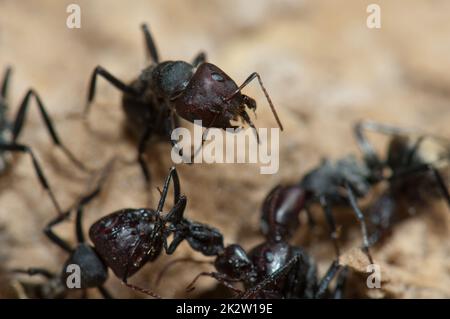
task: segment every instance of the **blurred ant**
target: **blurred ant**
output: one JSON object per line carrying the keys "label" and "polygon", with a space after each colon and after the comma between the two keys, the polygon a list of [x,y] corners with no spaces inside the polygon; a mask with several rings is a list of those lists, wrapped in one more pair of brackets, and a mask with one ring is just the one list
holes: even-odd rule
{"label": "blurred ant", "polygon": [[[450,158],[450,140],[438,136],[423,134],[414,140],[411,136],[414,131],[374,122],[367,121],[357,123],[354,128],[356,139],[371,173],[370,179],[374,182],[387,180],[388,184],[387,188],[383,193],[369,209],[368,213],[371,229],[370,243],[373,244],[379,241],[400,217],[395,213],[398,200],[404,198],[409,202],[424,203],[430,197],[443,197],[450,209],[450,195],[444,178],[439,171],[439,166],[448,165]],[[385,160],[379,157],[364,133],[368,130],[391,136],[387,150],[387,154]],[[427,152],[422,148],[427,139],[439,143],[440,152]]]}
{"label": "blurred ant", "polygon": [[80,270],[80,288],[83,293],[83,298],[86,298],[86,289],[91,288],[97,288],[101,295],[106,299],[113,298],[104,285],[108,276],[107,267],[96,252],[94,247],[88,244],[85,239],[82,221],[83,208],[99,194],[102,186],[112,165],[112,160],[102,171],[97,187],[78,201],[76,218],[75,231],[77,242],[76,247],[71,247],[71,245],[54,233],[53,228],[69,218],[72,210],[71,209],[51,220],[44,229],[44,233],[50,241],[69,254],[69,256],[64,265],[60,273],[55,273],[43,268],[35,267],[24,269],[17,268],[12,270],[13,273],[24,274],[31,276],[40,276],[47,280],[38,284],[33,284],[22,282],[20,284],[24,291],[25,296],[33,298],[54,299],[59,299],[67,297],[69,291],[74,288],[68,288],[67,282],[68,277],[71,273],[68,269],[68,265],[78,265]]}
{"label": "blurred ant", "polygon": [[[363,249],[368,256],[370,263],[374,262],[368,250],[390,227],[394,221],[394,211],[396,199],[406,195],[409,200],[416,199],[432,194],[441,194],[450,206],[450,196],[444,180],[435,165],[442,161],[448,161],[450,157],[450,142],[446,139],[429,135],[420,136],[414,144],[406,136],[410,131],[372,122],[360,122],[355,125],[355,137],[364,155],[364,161],[360,162],[351,156],[345,157],[334,162],[324,159],[321,164],[307,173],[298,184],[288,185],[278,185],[267,195],[261,220],[263,233],[267,235],[271,232],[275,232],[272,236],[284,237],[278,231],[278,227],[294,232],[298,226],[298,215],[304,208],[311,223],[312,219],[309,209],[310,204],[318,202],[322,207],[331,230],[331,236],[335,246],[336,253],[339,257],[338,233],[331,206],[337,204],[350,204],[360,224],[363,237]],[[383,162],[378,156],[364,134],[364,130],[371,130],[395,136],[391,139],[386,158]],[[357,204],[357,199],[365,197],[373,187],[383,181],[388,181],[389,185],[388,189],[375,203],[368,211],[368,225],[365,217]],[[419,151],[421,145],[427,137],[439,141],[444,147],[444,153],[433,163],[429,162]],[[276,200],[281,208],[276,215],[268,213],[273,211],[269,207]],[[368,226],[371,231],[369,236]]]}
{"label": "blurred ant", "polygon": [[[366,222],[363,214],[357,203],[357,199],[366,195],[371,188],[369,169],[363,164],[359,163],[354,157],[348,156],[334,162],[324,159],[320,165],[307,173],[297,184],[285,185],[278,185],[271,190],[264,201],[261,223],[262,231],[266,236],[271,236],[283,238],[287,235],[282,232],[289,232],[289,237],[295,232],[299,224],[298,215],[304,209],[312,226],[314,222],[310,210],[310,206],[315,203],[320,203],[330,229],[330,233],[337,256],[341,255],[338,240],[338,232],[332,208],[334,204],[349,204],[353,211],[360,225],[363,238],[363,249],[369,259],[370,263],[374,263],[369,250],[369,240]],[[279,209],[269,206],[275,204]]]}
{"label": "blurred ant", "polygon": [[21,104],[13,122],[8,117],[8,106],[7,99],[8,89],[12,70],[9,66],[5,72],[1,85],[0,98],[0,174],[6,171],[9,165],[8,152],[17,152],[26,153],[30,155],[34,169],[41,185],[46,190],[50,197],[53,204],[58,212],[61,213],[61,209],[57,201],[40,164],[31,148],[27,145],[18,143],[17,141],[22,131],[31,97],[35,98],[39,110],[54,145],[60,148],[69,159],[81,170],[86,171],[85,167],[69,150],[61,141],[53,125],[53,123],[42,102],[41,99],[35,90],[29,88]]}
{"label": "blurred ant", "polygon": [[[103,217],[92,225],[89,230],[89,237],[94,245],[92,246],[86,243],[82,226],[83,207],[100,193],[100,185],[91,193],[80,200],[77,208],[76,223],[77,247],[74,249],[52,231],[53,227],[68,218],[70,211],[52,220],[45,229],[45,233],[50,240],[71,255],[65,265],[64,269],[70,264],[76,264],[80,266],[81,272],[81,289],[97,288],[106,299],[112,297],[103,286],[107,278],[109,267],[115,274],[128,287],[156,298],[161,297],[152,291],[128,283],[128,279],[147,263],[156,260],[163,250],[168,254],[172,254],[183,240],[186,240],[193,249],[200,252],[206,256],[216,255],[218,248],[223,247],[223,239],[221,234],[215,229],[197,222],[186,219],[183,216],[187,201],[185,196],[180,194],[180,184],[176,169],[172,167],[165,181],[158,206],[156,210],[148,208],[132,209],[123,209]],[[55,285],[54,282],[58,280],[63,286],[66,281],[65,273],[57,278],[45,270],[34,268],[27,270],[15,270],[32,275],[39,274],[49,279],[48,285]],[[161,215],[171,180],[173,180],[174,190],[174,205],[170,211],[163,216]],[[168,246],[167,239],[173,234],[173,241]]]}
{"label": "blurred ant", "polygon": [[[265,237],[265,241],[252,249],[247,253],[240,245],[234,244],[225,247],[217,254],[214,262],[215,272],[203,272],[197,275],[193,281],[188,285],[188,290],[192,290],[196,281],[202,276],[210,276],[236,293],[242,298],[341,298],[344,292],[345,281],[347,276],[347,268],[340,266],[338,260],[333,262],[323,278],[319,281],[317,274],[317,269],[315,261],[301,247],[293,246],[288,242],[291,238],[297,225],[292,217],[297,214],[298,203],[294,203],[291,199],[297,199],[296,193],[303,190],[292,188],[288,191],[284,191],[282,201],[280,196],[269,196],[264,203],[262,210],[262,217],[261,230]],[[243,282],[246,290],[242,291],[232,286],[233,282]],[[335,290],[331,291],[328,286],[337,275]],[[158,282],[168,269],[168,266],[159,274]],[[170,265],[180,261],[190,261],[187,259],[173,260]]]}
{"label": "blurred ant", "polygon": [[139,136],[138,153],[138,161],[148,184],[151,177],[143,157],[147,142],[153,137],[172,142],[172,146],[176,147],[176,143],[171,139],[171,132],[179,126],[179,117],[191,122],[202,120],[202,126],[207,129],[212,128],[238,128],[229,121],[241,120],[255,130],[259,142],[259,135],[245,108],[256,111],[256,101],[252,98],[241,93],[241,90],[253,80],[257,79],[264,93],[281,130],[283,128],[270,98],[258,73],[254,72],[239,86],[223,71],[215,65],[206,62],[206,55],[202,52],[195,57],[192,63],[181,61],[170,61],[160,62],[155,44],[147,26],[143,23],[142,28],[144,33],[147,49],[153,63],[142,71],[138,77],[128,85],[118,79],[102,67],[97,65],[92,74],[85,112],[86,116],[95,95],[97,76],[101,76],[118,89],[123,92],[122,106],[126,115],[128,126],[134,134]]}

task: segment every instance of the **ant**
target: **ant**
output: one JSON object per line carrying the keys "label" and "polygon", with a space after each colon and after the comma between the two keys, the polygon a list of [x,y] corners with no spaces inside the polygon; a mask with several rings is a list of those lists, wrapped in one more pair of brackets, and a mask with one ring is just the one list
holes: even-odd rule
{"label": "ant", "polygon": [[127,118],[127,123],[132,132],[139,136],[138,151],[138,160],[147,184],[150,179],[150,174],[143,158],[147,143],[153,136],[171,142],[173,147],[177,147],[171,136],[171,132],[178,127],[180,117],[192,123],[197,120],[202,120],[202,127],[223,129],[232,128],[238,128],[230,123],[239,119],[254,129],[259,143],[259,137],[255,127],[248,114],[246,108],[256,112],[256,101],[240,91],[253,80],[257,79],[270,106],[276,120],[281,130],[283,129],[273,104],[262,82],[260,75],[254,72],[239,86],[223,71],[215,65],[206,62],[206,54],[202,52],[197,55],[191,63],[183,61],[160,61],[157,49],[147,25],[143,23],[142,27],[147,48],[152,64],[143,70],[137,78],[129,84],[122,82],[101,66],[97,66],[92,73],[84,115],[87,115],[95,95],[97,75],[102,77],[123,93],[122,100],[122,106]]}
{"label": "ant", "polygon": [[[326,159],[317,167],[307,172],[298,183],[287,185],[277,185],[271,190],[264,201],[261,222],[261,231],[267,236],[284,238],[288,233],[291,237],[299,225],[298,214],[304,210],[307,214],[310,226],[315,225],[309,207],[315,203],[320,203],[330,229],[330,235],[334,245],[336,256],[340,257],[340,250],[338,242],[338,231],[332,209],[333,204],[349,204],[353,211],[360,225],[363,238],[363,249],[369,259],[370,263],[374,263],[369,250],[369,241],[367,227],[364,216],[357,203],[357,199],[366,195],[371,188],[369,169],[363,164],[359,163],[354,157],[348,156],[333,162]],[[280,209],[275,210],[272,206],[275,202]]]}
{"label": "ant", "polygon": [[[263,210],[263,215],[261,220],[263,233],[267,235],[272,232],[272,236],[284,236],[278,232],[278,227],[294,232],[298,226],[298,215],[304,208],[311,224],[313,224],[309,207],[312,203],[319,202],[324,212],[331,231],[331,235],[335,248],[337,256],[339,256],[338,233],[331,206],[335,204],[350,204],[359,222],[363,236],[363,250],[368,255],[369,261],[373,263],[369,249],[393,223],[394,219],[395,198],[405,194],[411,199],[422,197],[423,192],[428,194],[437,187],[442,195],[450,206],[450,196],[443,178],[435,166],[427,161],[419,152],[420,146],[426,138],[431,138],[444,144],[445,151],[436,162],[450,159],[449,141],[443,138],[427,135],[420,136],[414,144],[405,136],[409,131],[390,126],[372,122],[358,122],[354,128],[356,139],[364,155],[364,160],[360,163],[354,156],[348,156],[333,162],[329,160],[323,160],[319,166],[309,171],[297,184],[287,185],[278,185],[268,194],[264,203],[264,207],[269,207],[275,198],[283,208],[277,216],[266,214],[271,210]],[[388,181],[389,185],[388,189],[369,210],[368,214],[370,227],[376,229],[369,234],[364,214],[357,204],[357,199],[366,196],[373,187],[383,181]],[[387,159],[382,161],[378,156],[364,134],[364,130],[371,130],[395,136],[391,139],[387,154]],[[267,226],[274,223],[274,227]],[[386,174],[387,169],[391,174]]]}
{"label": "ant", "polygon": [[[71,255],[65,265],[64,269],[70,264],[78,264],[81,270],[81,289],[97,288],[106,299],[112,297],[103,286],[107,278],[109,267],[115,274],[128,287],[156,298],[161,297],[152,291],[128,283],[128,279],[147,263],[156,260],[164,250],[169,255],[173,253],[181,242],[186,239],[190,246],[195,250],[207,256],[215,255],[220,247],[223,247],[223,239],[221,234],[215,229],[197,222],[186,219],[183,216],[187,201],[186,197],[180,194],[180,183],[176,169],[172,166],[165,181],[158,206],[156,210],[148,208],[132,209],[123,209],[105,216],[93,224],[89,230],[89,236],[94,246],[87,244],[82,226],[82,221],[84,206],[99,194],[102,180],[94,191],[80,200],[77,208],[76,221],[76,233],[78,241],[76,248],[72,247],[52,231],[53,227],[68,218],[70,211],[58,216],[48,224],[44,231],[47,237],[54,243]],[[170,211],[163,216],[161,215],[171,180],[173,180],[174,190],[174,205]],[[43,275],[49,279],[48,285],[54,285],[55,276],[50,276],[48,271],[37,268],[33,268],[26,270],[15,270],[32,275],[37,274]],[[59,282],[64,285],[66,277],[64,273],[58,277]],[[168,246],[167,239],[173,234],[173,241]]]}
{"label": "ant", "polygon": [[[422,203],[429,197],[443,197],[450,209],[450,195],[444,179],[438,169],[439,164],[449,163],[450,155],[450,141],[445,138],[428,134],[422,134],[414,140],[411,136],[415,131],[369,121],[357,123],[354,127],[354,131],[358,145],[364,155],[364,159],[371,172],[370,178],[374,183],[387,179],[388,187],[368,210],[368,216],[372,230],[369,243],[375,244],[388,232],[399,216],[395,213],[398,201],[401,197],[411,201]],[[376,152],[364,133],[366,131],[372,131],[391,136],[387,149],[386,159],[381,159]],[[438,154],[421,152],[421,147],[428,140],[432,140],[438,143],[442,151]],[[435,157],[431,161],[426,157]]]}
{"label": "ant", "polygon": [[31,97],[35,98],[39,110],[54,145],[61,149],[73,164],[74,163],[80,170],[87,171],[85,167],[70,151],[61,141],[53,125],[53,122],[46,110],[38,93],[33,89],[29,89],[21,103],[18,111],[13,122],[8,117],[8,105],[7,101],[8,89],[12,71],[12,67],[7,67],[1,84],[0,97],[0,173],[6,172],[9,164],[8,152],[18,152],[30,155],[34,169],[41,185],[47,192],[54,206],[59,213],[62,212],[40,164],[39,163],[32,149],[27,145],[18,143],[17,141],[22,131]]}
{"label": "ant", "polygon": [[[268,197],[263,204],[261,230],[265,237],[265,241],[251,249],[248,254],[240,245],[234,244],[225,247],[217,254],[213,264],[217,271],[211,272],[203,272],[197,275],[192,282],[188,285],[187,290],[192,290],[196,281],[202,276],[210,276],[243,298],[341,298],[344,292],[344,288],[348,270],[340,265],[337,259],[331,264],[324,277],[319,280],[315,261],[301,247],[293,246],[288,243],[298,225],[290,221],[296,212],[297,203],[291,200],[299,196],[292,197],[303,190],[293,188],[289,191],[284,192],[281,197],[277,195]],[[242,291],[233,286],[232,282],[243,282],[246,290]],[[329,286],[331,282],[337,275],[336,286],[334,290],[330,291]],[[169,263],[173,264],[180,261],[188,261],[188,259],[180,259]],[[158,282],[168,268],[159,274]]]}

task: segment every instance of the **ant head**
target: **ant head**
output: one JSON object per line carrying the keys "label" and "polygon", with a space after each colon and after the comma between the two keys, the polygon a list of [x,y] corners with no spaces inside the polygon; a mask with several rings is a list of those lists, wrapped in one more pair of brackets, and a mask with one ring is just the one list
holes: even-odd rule
{"label": "ant head", "polygon": [[223,71],[213,64],[208,63],[204,63],[199,66],[186,87],[180,94],[172,98],[178,114],[185,119],[192,122],[195,120],[202,120],[202,125],[205,127],[227,128],[232,127],[230,121],[238,119],[245,111],[244,98],[235,82]]}
{"label": "ant head", "polygon": [[91,226],[89,233],[90,238],[95,246],[95,250],[107,266],[111,268],[118,278],[122,278],[129,277],[140,269],[147,261],[151,261],[157,258],[162,251],[164,239],[165,224],[162,222],[158,212],[148,209],[124,209],[106,216],[102,218]]}
{"label": "ant head", "polygon": [[185,89],[193,75],[193,66],[183,61],[169,61],[158,64],[157,69],[152,73],[154,81],[157,85],[160,95],[164,96],[171,97],[177,94]]}
{"label": "ant head", "polygon": [[294,185],[284,186],[278,185],[268,194],[264,201],[262,208],[262,213],[260,225],[262,233],[269,239],[277,241],[289,239],[294,233],[298,229],[299,223],[298,217],[299,213],[303,208],[305,203],[305,192],[300,185]]}
{"label": "ant head", "polygon": [[252,277],[254,276],[254,271],[252,262],[245,251],[242,247],[236,244],[233,244],[226,247],[220,255],[219,254],[214,263],[216,270],[234,279],[240,279]]}
{"label": "ant head", "polygon": [[[86,244],[80,244],[73,252],[67,261],[62,272],[63,283],[66,283],[67,278],[72,274],[76,274],[79,270],[81,289],[97,287],[101,285],[106,281],[108,274],[106,266],[100,259],[92,247],[91,247]],[[78,268],[71,268],[71,267],[80,267]]]}
{"label": "ant head", "polygon": [[207,225],[202,224],[195,222],[189,221],[187,240],[190,246],[195,250],[201,253],[206,256],[215,256],[222,252],[224,248],[223,241],[223,237],[221,233],[216,229]]}

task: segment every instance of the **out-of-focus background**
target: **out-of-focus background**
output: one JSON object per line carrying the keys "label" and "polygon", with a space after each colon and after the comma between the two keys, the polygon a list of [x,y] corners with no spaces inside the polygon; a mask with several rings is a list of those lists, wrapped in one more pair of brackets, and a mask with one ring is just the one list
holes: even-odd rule
{"label": "out-of-focus background", "polygon": [[[277,183],[297,180],[324,157],[335,159],[351,153],[359,154],[352,135],[352,124],[361,119],[369,119],[400,126],[417,128],[444,136],[450,136],[450,19],[450,2],[444,0],[350,1],[298,1],[294,0],[266,1],[185,1],[30,1],[0,0],[0,70],[11,64],[14,69],[10,94],[11,117],[29,86],[37,90],[56,123],[56,127],[66,145],[91,167],[100,168],[115,153],[132,161],[135,156],[135,145],[124,133],[120,94],[102,79],[98,81],[97,97],[88,121],[84,122],[78,117],[84,106],[90,74],[96,65],[101,65],[119,78],[127,81],[132,80],[147,63],[140,26],[143,21],[149,24],[162,58],[188,60],[202,50],[207,52],[209,60],[227,72],[239,84],[253,71],[259,71],[286,128],[280,137],[280,172],[275,175],[260,175],[257,165],[203,164],[179,167],[182,189],[189,199],[186,216],[221,228],[227,243],[238,242],[248,249],[262,241],[258,226],[260,206],[266,193]],[[381,290],[364,290],[364,275],[353,274],[348,294],[355,297],[450,298],[450,215],[441,201],[419,208],[418,214],[398,224],[393,233],[383,244],[374,248],[375,261],[382,266],[383,281]],[[0,179],[0,268],[40,266],[59,272],[67,256],[45,238],[41,230],[55,214],[51,203],[37,181],[27,156],[17,156],[13,168]],[[34,104],[21,140],[34,148],[63,207],[69,207],[88,186],[89,176],[80,172],[51,144]],[[173,268],[158,287],[153,286],[156,275],[171,258],[191,256],[200,259],[184,242],[172,257],[163,256],[155,263],[146,265],[131,281],[142,286],[151,288],[164,297],[197,297],[214,296],[215,281],[205,278],[199,281],[195,291],[186,293],[184,288],[200,270],[212,270],[211,266],[187,263]],[[109,178],[103,195],[85,209],[85,230],[98,218],[121,208],[146,206],[147,199],[139,166],[118,164]],[[317,259],[322,274],[333,259],[333,248],[326,236],[326,228],[318,226],[316,230],[301,229],[294,243],[302,245]],[[337,211],[347,235],[342,242],[344,258],[356,271],[364,271],[364,257],[359,254],[360,235],[350,211]],[[161,184],[170,165],[170,145],[153,145],[147,154],[155,187]],[[254,83],[245,89],[246,94],[255,97],[259,105],[255,122],[258,127],[275,127],[276,123],[259,88]],[[126,288],[111,273],[107,286],[116,297],[145,297]],[[371,2],[381,6],[381,30],[366,27],[367,7]],[[66,7],[73,2],[81,6],[81,29],[68,29]],[[14,296],[15,278],[7,277],[4,270],[0,282],[0,296]],[[64,239],[74,242],[73,220],[56,229]],[[153,203],[158,197],[158,191],[153,188]],[[383,151],[383,139],[379,139],[379,148]],[[88,296],[99,297],[93,290]],[[20,277],[23,282],[33,279]]]}

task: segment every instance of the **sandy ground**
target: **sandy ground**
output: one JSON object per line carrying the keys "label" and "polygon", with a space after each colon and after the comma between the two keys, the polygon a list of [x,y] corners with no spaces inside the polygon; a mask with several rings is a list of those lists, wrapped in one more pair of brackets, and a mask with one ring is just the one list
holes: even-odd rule
{"label": "sandy ground", "polygon": [[[99,63],[121,79],[130,80],[147,64],[139,23],[149,22],[162,58],[189,60],[202,49],[208,53],[208,59],[219,66],[239,83],[254,70],[259,72],[276,105],[285,128],[280,138],[280,172],[274,175],[260,175],[257,164],[202,164],[178,167],[183,191],[188,197],[186,216],[221,228],[227,243],[238,242],[248,249],[262,240],[258,230],[260,204],[268,190],[281,181],[296,181],[324,157],[335,159],[351,153],[359,154],[352,136],[352,124],[359,119],[370,119],[401,126],[418,128],[444,136],[450,136],[450,59],[449,1],[377,1],[382,11],[382,29],[366,28],[366,7],[371,1],[299,1],[133,1],[133,5],[120,1],[77,1],[82,11],[82,29],[66,29],[66,6],[73,1],[19,1],[0,0],[0,69],[12,64],[14,71],[10,95],[11,109],[14,113],[27,88],[32,87],[38,91],[56,122],[56,127],[65,143],[90,167],[99,168],[115,153],[132,161],[135,155],[135,144],[124,135],[119,93],[100,79],[96,101],[87,123],[76,116],[83,109],[90,73]],[[358,249],[361,241],[358,229],[347,211],[337,211],[347,236],[342,242],[344,258],[355,270],[347,295],[357,297],[450,298],[450,215],[442,202],[437,201],[419,209],[419,213],[397,225],[391,237],[374,249],[375,261],[381,265],[383,277],[382,290],[363,290],[365,277],[356,271],[364,271],[366,260]],[[12,170],[0,178],[0,268],[39,266],[59,272],[66,255],[44,237],[41,229],[56,213],[37,181],[26,156],[16,156]],[[78,171],[50,142],[37,111],[32,109],[21,142],[34,146],[63,208],[70,206],[87,187],[89,176]],[[86,208],[85,229],[97,219],[120,208],[145,206],[148,199],[138,165],[116,165],[102,196]],[[131,281],[152,288],[164,297],[199,297],[215,286],[212,279],[202,279],[194,292],[187,294],[184,288],[199,271],[210,267],[187,264],[173,269],[158,288],[152,285],[156,274],[172,257],[162,256],[157,262],[147,265]],[[320,226],[313,233],[303,226],[295,242],[304,246],[319,262],[321,271],[325,270],[333,258],[332,246]],[[170,165],[170,147],[163,144],[151,147],[147,155],[156,186],[161,184]],[[260,127],[276,127],[261,90],[254,84],[245,89],[245,93],[256,98],[259,106],[256,124]],[[106,286],[118,297],[144,297],[125,288],[112,275]],[[69,222],[56,229],[63,238],[74,242],[73,222]],[[0,296],[14,296],[10,278],[0,278]],[[182,244],[173,257],[194,256],[186,244]],[[152,199],[159,197],[157,190],[153,189]],[[93,290],[89,296],[98,297]],[[382,151],[383,139],[378,145]]]}

